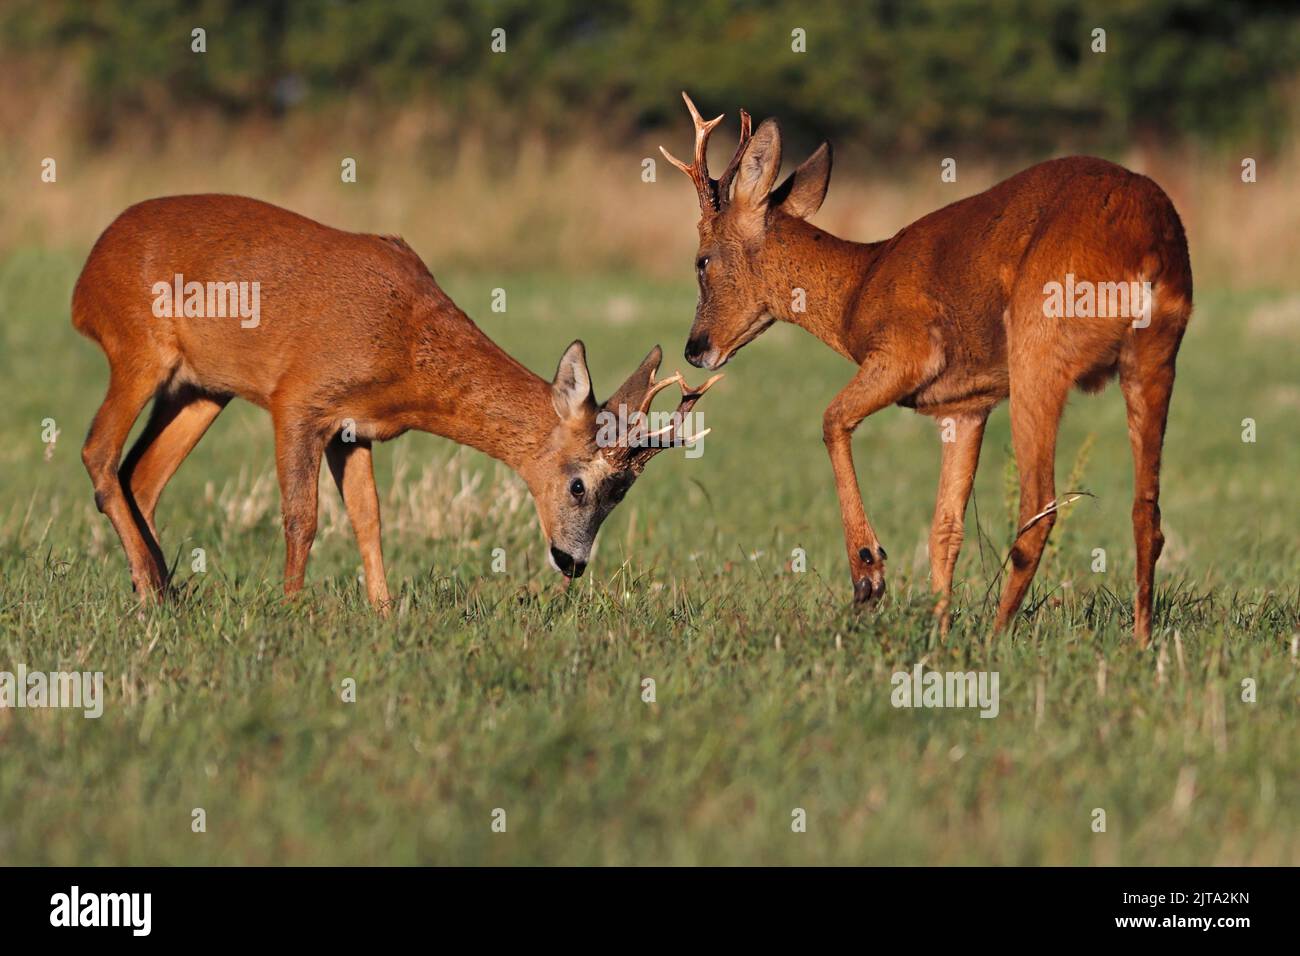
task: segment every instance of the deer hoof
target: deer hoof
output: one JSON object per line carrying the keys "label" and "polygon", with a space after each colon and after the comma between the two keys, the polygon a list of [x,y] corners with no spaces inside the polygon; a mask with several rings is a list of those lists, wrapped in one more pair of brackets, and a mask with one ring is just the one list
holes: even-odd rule
{"label": "deer hoof", "polygon": [[854,604],[859,605],[870,605],[876,603],[884,594],[886,587],[885,579],[881,576],[873,580],[871,577],[865,577],[854,581]]}
{"label": "deer hoof", "polygon": [[885,591],[885,563],[886,557],[883,547],[879,547],[875,550],[869,547],[862,547],[856,551],[856,560],[851,556],[851,571],[854,587],[854,604],[859,605],[873,604],[881,598]]}

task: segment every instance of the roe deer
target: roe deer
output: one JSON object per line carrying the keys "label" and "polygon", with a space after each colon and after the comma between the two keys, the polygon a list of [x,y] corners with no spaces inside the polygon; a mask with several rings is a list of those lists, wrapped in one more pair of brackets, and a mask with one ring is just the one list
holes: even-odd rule
{"label": "roe deer", "polygon": [[[389,600],[382,559],[378,502],[370,446],[414,428],[447,437],[498,458],[521,475],[531,492],[555,568],[570,579],[583,574],[598,528],[657,451],[699,437],[678,435],[678,425],[717,376],[692,391],[678,375],[655,381],[662,352],[656,347],[602,409],[595,402],[583,344],[576,340],[565,351],[551,383],[530,372],[498,347],[444,294],[418,256],[400,238],[339,231],[263,202],[237,196],[197,195],[153,199],[126,209],[98,239],[76,284],[72,302],[72,325],[102,346],[111,366],[107,393],[82,450],[99,509],[109,517],[125,548],[135,589],[144,602],[163,590],[169,577],[153,516],[164,485],[230,399],[237,395],[271,412],[286,542],[285,593],[300,591],[317,522],[317,487],[322,453],[342,496],[361,551],[368,597],[381,610]],[[635,426],[614,441],[598,440],[601,410],[647,412],[655,394],[676,383],[684,395],[668,426],[652,435]],[[147,425],[119,469],[121,450],[137,415],[151,398],[155,401]]]}
{"label": "roe deer", "polygon": [[[994,627],[1000,632],[1013,620],[1035,572],[1055,517],[1054,458],[1059,420],[1071,386],[1097,391],[1117,372],[1126,403],[1136,480],[1132,516],[1137,550],[1135,635],[1142,646],[1151,638],[1154,566],[1163,544],[1158,503],[1160,461],[1177,351],[1192,309],[1192,278],[1184,229],[1168,196],[1150,179],[1098,158],[1072,157],[1040,163],[989,189],[925,216],[884,241],[861,244],[840,239],[806,222],[823,204],[831,169],[831,145],[824,143],[774,190],[781,163],[781,133],[772,118],[751,133],[751,118],[741,110],[741,142],[721,179],[710,178],[705,157],[708,138],[723,116],[705,122],[684,93],[695,128],[694,161],[689,165],[663,154],[694,181],[701,210],[696,268],[700,298],[684,355],[693,365],[715,370],[778,319],[800,325],[861,368],[825,411],[823,433],[835,475],[856,602],[868,602],[884,592],[886,554],[865,515],[851,452],[851,434],[865,417],[894,403],[951,423],[954,440],[944,442],[938,498],[928,545],[940,632],[947,633],[952,579],[986,419],[992,408],[1009,396],[1014,451],[1020,477],[1019,527]],[[1052,286],[1109,290],[1113,299],[1132,282],[1141,284],[1139,322],[1122,315],[1062,319],[1046,294]],[[804,290],[802,312],[794,290]]]}

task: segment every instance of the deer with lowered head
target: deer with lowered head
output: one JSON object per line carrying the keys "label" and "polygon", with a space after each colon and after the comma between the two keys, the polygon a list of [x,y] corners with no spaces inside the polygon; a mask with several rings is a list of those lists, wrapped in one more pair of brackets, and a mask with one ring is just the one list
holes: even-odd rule
{"label": "deer with lowered head", "polygon": [[[823,414],[823,431],[837,485],[855,602],[873,602],[884,592],[887,556],[866,516],[852,458],[851,435],[864,418],[892,404],[913,408],[945,425],[938,496],[928,543],[932,582],[941,633],[949,630],[952,581],[987,415],[1009,398],[1013,447],[1020,480],[1019,522],[994,626],[1000,632],[1013,622],[1036,571],[1057,511],[1053,466],[1059,421],[1071,387],[1095,392],[1117,374],[1125,400],[1136,477],[1132,519],[1137,550],[1135,637],[1144,646],[1151,636],[1154,570],[1163,542],[1158,501],[1161,455],[1177,352],[1192,309],[1192,279],[1185,231],[1170,199],[1152,180],[1100,159],[1076,156],[1044,162],[907,225],[886,241],[859,243],[838,238],[807,222],[825,199],[833,160],[826,142],[777,186],[783,146],[778,123],[769,118],[755,130],[742,109],[740,144],[720,179],[711,178],[706,161],[707,139],[724,117],[706,121],[683,93],[695,127],[694,160],[688,165],[663,152],[695,185],[701,211],[696,269],[700,297],[684,356],[694,366],[717,370],[778,319],[802,326],[860,368]],[[1062,317],[1059,289],[1093,289],[1093,305]],[[1138,301],[1096,318],[1103,291],[1113,307],[1131,285]]]}
{"label": "deer with lowered head", "polygon": [[[360,548],[369,601],[382,610],[390,603],[381,552],[379,502],[372,468],[371,445],[417,428],[472,446],[515,469],[531,491],[554,568],[570,579],[582,575],[600,525],[659,450],[703,437],[678,434],[685,416],[718,376],[691,390],[679,374],[657,381],[658,346],[603,406],[596,404],[582,342],[569,345],[551,382],[533,374],[496,345],[443,292],[418,256],[400,238],[340,231],[266,203],[235,195],[191,195],[148,200],[125,210],[98,239],[74,288],[72,325],[101,346],[110,364],[109,387],[82,450],[97,502],[122,541],[137,595],[146,603],[162,593],[169,577],[154,518],[163,488],[232,396],[266,408],[272,419],[286,543],[285,593],[300,591],[317,524],[319,467],[324,456],[343,499]],[[675,383],[683,395],[667,426],[652,433],[644,426],[654,396]],[[152,410],[143,431],[119,468],[122,449],[137,415],[152,398]],[[633,427],[605,428],[602,412]]]}

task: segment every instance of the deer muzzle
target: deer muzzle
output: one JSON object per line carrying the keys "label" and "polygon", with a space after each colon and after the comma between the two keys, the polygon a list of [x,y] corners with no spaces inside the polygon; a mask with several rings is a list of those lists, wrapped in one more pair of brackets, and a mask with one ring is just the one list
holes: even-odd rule
{"label": "deer muzzle", "polygon": [[707,333],[701,333],[691,338],[686,345],[684,356],[692,366],[711,370],[717,368],[721,364],[719,351],[712,343]]}
{"label": "deer muzzle", "polygon": [[581,577],[587,565],[585,561],[577,561],[568,553],[552,545],[550,549],[550,557],[555,568],[567,577],[572,578]]}

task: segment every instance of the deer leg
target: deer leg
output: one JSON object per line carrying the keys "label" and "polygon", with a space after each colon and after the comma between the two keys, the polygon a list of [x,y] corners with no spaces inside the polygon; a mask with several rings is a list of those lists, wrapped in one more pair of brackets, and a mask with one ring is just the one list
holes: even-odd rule
{"label": "deer leg", "polygon": [[381,544],[381,521],[377,490],[374,478],[371,446],[369,442],[344,442],[337,435],[326,447],[326,458],[332,475],[342,497],[362,556],[368,598],[372,605],[386,614],[391,602],[386,583]]}
{"label": "deer leg", "polygon": [[939,621],[941,635],[948,635],[951,619],[949,612],[953,573],[964,537],[964,516],[977,467],[987,415],[986,413],[956,416],[954,420],[955,433],[953,441],[943,441],[940,479],[929,543],[932,588],[937,597],[934,613]]}
{"label": "deer leg", "polygon": [[851,575],[854,586],[854,603],[864,603],[881,598],[885,589],[886,554],[866,516],[853,461],[851,443],[852,433],[864,418],[906,396],[921,384],[916,362],[898,360],[891,354],[877,352],[869,355],[856,376],[836,397],[825,412],[823,426],[824,439],[835,475]]}
{"label": "deer leg", "polygon": [[92,423],[82,451],[83,462],[94,485],[96,505],[110,520],[122,543],[128,562],[134,588],[142,603],[153,602],[163,585],[163,569],[137,523],[133,506],[118,477],[118,466],[123,445],[137,416],[159,385],[159,377],[146,375],[127,376],[110,372],[110,382],[107,394]]}
{"label": "deer leg", "polygon": [[287,421],[277,416],[275,424],[277,471],[281,490],[283,522],[286,545],[284,589],[287,596],[302,590],[308,557],[317,528],[318,490],[320,464],[325,442],[319,431],[298,420]]}
{"label": "deer leg", "polygon": [[176,393],[158,395],[145,428],[124,460],[118,474],[120,483],[126,492],[138,525],[166,578],[167,568],[154,518],[161,492],[176,470],[228,402],[228,397],[216,398],[187,389]]}
{"label": "deer leg", "polygon": [[1051,529],[1055,522],[1055,512],[1049,508],[1054,504],[1054,461],[1058,427],[1066,396],[1064,389],[1059,394],[1016,388],[1014,375],[1011,397],[1011,425],[1014,453],[1020,476],[1020,504],[1016,538],[1011,549],[1009,575],[1000,600],[994,630],[999,633],[1008,626],[1018,610],[1037,569]]}
{"label": "deer leg", "polygon": [[1135,637],[1139,646],[1144,647],[1149,643],[1152,623],[1154,577],[1155,567],[1164,543],[1158,500],[1162,447],[1174,377],[1172,358],[1167,363],[1151,368],[1137,369],[1125,362],[1121,362],[1121,386],[1127,405],[1129,434],[1134,462],[1134,498],[1132,518],[1136,548],[1136,568]]}

